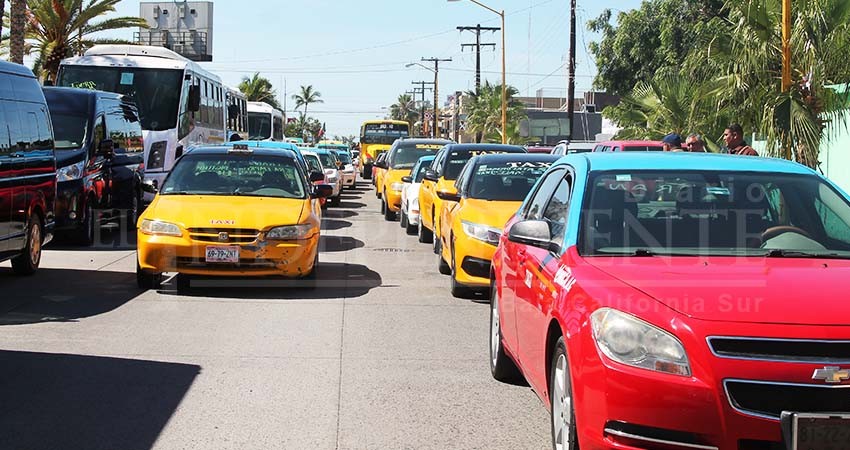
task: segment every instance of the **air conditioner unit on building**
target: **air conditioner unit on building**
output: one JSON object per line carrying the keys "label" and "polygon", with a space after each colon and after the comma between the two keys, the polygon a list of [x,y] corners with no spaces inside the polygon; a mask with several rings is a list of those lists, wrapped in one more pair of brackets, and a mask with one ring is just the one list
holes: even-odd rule
{"label": "air conditioner unit on building", "polygon": [[596,105],[594,104],[585,104],[584,107],[584,111],[588,113],[596,113]]}

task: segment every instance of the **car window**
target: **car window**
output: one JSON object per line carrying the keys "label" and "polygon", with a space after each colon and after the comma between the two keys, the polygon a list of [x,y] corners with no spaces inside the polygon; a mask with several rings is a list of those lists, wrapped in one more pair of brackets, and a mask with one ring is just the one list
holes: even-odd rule
{"label": "car window", "polygon": [[317,156],[308,154],[309,155],[304,155],[304,159],[310,170],[310,171],[323,172],[321,164]]}
{"label": "car window", "polygon": [[537,190],[526,206],[524,213],[525,220],[542,220],[545,208],[565,173],[565,170],[561,169],[549,173],[543,181],[539,185]]}
{"label": "car window", "polygon": [[443,144],[419,143],[411,143],[406,142],[402,143],[398,143],[390,153],[388,159],[388,164],[391,169],[411,169],[420,158],[427,155],[436,153],[442,148]]}
{"label": "car window", "polygon": [[426,170],[428,170],[430,166],[429,167],[430,161],[428,164],[422,163],[420,163],[417,167],[416,173],[414,175],[413,179],[415,183],[421,183],[424,178],[424,177]]}
{"label": "car window", "polygon": [[563,245],[568,217],[569,204],[571,192],[571,177],[567,176],[561,180],[556,189],[543,214],[543,218],[549,225],[552,238],[552,242],[560,246]]}

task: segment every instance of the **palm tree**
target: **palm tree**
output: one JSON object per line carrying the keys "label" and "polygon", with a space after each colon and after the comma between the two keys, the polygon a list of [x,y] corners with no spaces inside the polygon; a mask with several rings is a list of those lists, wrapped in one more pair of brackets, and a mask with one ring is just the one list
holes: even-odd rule
{"label": "palm tree", "polygon": [[19,64],[23,64],[26,21],[26,11],[27,5],[25,0],[11,0],[10,11],[10,61]]}
{"label": "palm tree", "polygon": [[2,27],[3,23],[2,19],[5,15],[5,0],[0,0],[0,39],[2,36]]}
{"label": "palm tree", "polygon": [[[467,94],[472,99],[468,109],[467,124],[467,131],[471,133],[482,133],[485,139],[496,142],[501,142],[502,131],[501,124],[501,85],[495,85],[485,82],[477,92],[470,90]],[[518,142],[522,140],[519,136],[517,129],[520,121],[526,116],[524,106],[514,97],[519,93],[515,87],[507,86],[507,119],[508,125],[507,136],[508,142]]]}
{"label": "palm tree", "polygon": [[419,113],[416,108],[416,102],[409,94],[403,94],[398,97],[397,103],[390,106],[390,119],[404,121],[408,122],[410,129],[419,117]]}
{"label": "palm tree", "polygon": [[242,81],[238,86],[241,92],[246,95],[248,101],[260,102],[264,102],[279,110],[280,106],[277,100],[275,91],[270,81],[266,78],[260,76],[258,71],[251,77],[243,77]]}
{"label": "palm tree", "polygon": [[296,109],[302,106],[304,107],[304,115],[307,116],[307,109],[310,104],[319,103],[325,103],[321,98],[321,93],[314,90],[312,85],[304,86],[300,86],[301,93],[292,95],[292,99],[296,102]]}
{"label": "palm tree", "polygon": [[[26,38],[33,43],[29,50],[38,50],[38,55],[34,64],[35,71],[41,74],[44,79],[54,81],[58,72],[61,60],[73,55],[76,50],[83,51],[97,44],[132,43],[126,40],[93,38],[92,35],[104,31],[135,27],[148,28],[145,20],[139,17],[115,17],[93,22],[97,18],[115,12],[115,6],[122,0],[90,0],[84,5],[82,0],[28,0],[29,11],[26,17]],[[11,3],[14,9],[15,0]]]}

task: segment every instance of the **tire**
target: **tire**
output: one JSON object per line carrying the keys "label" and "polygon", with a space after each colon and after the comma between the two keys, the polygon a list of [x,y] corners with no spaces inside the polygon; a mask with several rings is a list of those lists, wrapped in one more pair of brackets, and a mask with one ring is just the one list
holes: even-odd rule
{"label": "tire", "polygon": [[437,253],[438,269],[439,273],[445,275],[451,275],[451,268],[449,264],[445,261],[440,251]]}
{"label": "tire", "polygon": [[381,215],[385,215],[386,213],[386,209],[385,211],[386,206],[384,202],[382,200],[380,203],[380,213]]}
{"label": "tire", "polygon": [[439,255],[441,251],[441,235],[439,231],[436,227],[436,221],[432,211],[432,223],[433,229],[432,233],[434,237],[432,241],[432,249],[434,253]]}
{"label": "tire", "polygon": [[177,293],[188,293],[191,289],[191,283],[192,277],[187,274],[182,274],[178,273],[175,278],[175,285]]}
{"label": "tire", "polygon": [[27,226],[26,237],[26,242],[22,253],[11,260],[12,269],[15,274],[25,276],[34,274],[38,268],[42,255],[42,246],[44,238],[43,226],[39,217],[33,214],[29,219]]}
{"label": "tire", "polygon": [[553,448],[565,450],[577,450],[579,446],[575,418],[575,410],[572,395],[571,381],[569,367],[569,361],[567,356],[564,338],[560,337],[556,344],[550,371],[550,400],[551,408],[550,413]]}
{"label": "tire", "polygon": [[402,208],[400,213],[400,219],[399,221],[400,227],[406,230],[408,227],[409,223],[407,217],[407,216],[404,211],[404,208]]}
{"label": "tire", "polygon": [[93,245],[94,241],[95,229],[97,222],[94,217],[95,211],[93,206],[94,200],[93,198],[87,198],[86,205],[84,212],[84,217],[80,227],[78,230],[78,238],[77,240],[80,245],[87,247]]}
{"label": "tire", "polygon": [[137,284],[139,288],[144,290],[159,289],[162,283],[162,273],[149,272],[141,269],[137,258],[136,276]]}
{"label": "tire", "polygon": [[405,228],[406,228],[406,233],[409,235],[417,235],[418,233],[418,226],[416,225],[412,225],[409,223],[409,219],[408,218],[408,222]]}
{"label": "tire", "polygon": [[456,266],[454,246],[452,243],[451,250],[451,255],[450,270],[451,282],[450,287],[452,295],[457,298],[472,298],[476,290],[466,286],[458,282],[456,278]]}
{"label": "tire", "polygon": [[417,227],[418,231],[418,242],[427,244],[431,243],[434,237],[432,232],[425,227],[420,217],[419,223]]}
{"label": "tire", "polygon": [[384,208],[383,206],[384,214],[384,219],[391,222],[396,220],[397,214],[397,213],[392,211],[389,206],[385,199],[384,201]]}
{"label": "tire", "polygon": [[503,340],[501,334],[501,326],[500,319],[501,315],[498,308],[500,303],[497,289],[494,284],[491,289],[490,316],[490,367],[493,378],[499,381],[511,383],[517,382],[521,380],[522,376],[516,365],[505,352],[503,345]]}

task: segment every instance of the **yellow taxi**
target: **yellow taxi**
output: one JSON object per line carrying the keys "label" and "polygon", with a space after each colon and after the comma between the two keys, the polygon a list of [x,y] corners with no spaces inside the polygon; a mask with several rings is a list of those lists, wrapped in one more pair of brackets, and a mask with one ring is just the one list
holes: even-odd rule
{"label": "yellow taxi", "polygon": [[400,139],[396,141],[388,152],[386,158],[375,164],[383,171],[378,179],[380,184],[376,186],[382,200],[381,211],[387,221],[395,220],[401,206],[401,192],[404,187],[402,178],[411,174],[411,170],[419,159],[423,156],[437,153],[441,148],[453,142],[445,139],[431,139],[416,138],[412,139]]}
{"label": "yellow taxi", "polygon": [[444,147],[437,154],[429,170],[427,170],[419,191],[419,203],[420,217],[418,233],[420,243],[434,243],[434,253],[439,255],[440,247],[440,240],[433,237],[440,235],[440,219],[442,208],[442,200],[437,196],[437,192],[452,194],[456,193],[454,185],[461,171],[467,162],[474,156],[495,153],[526,153],[526,149],[519,146],[496,144],[451,144]]}
{"label": "yellow taxi", "polygon": [[[160,286],[163,272],[177,272],[177,289],[188,287],[188,276],[281,276],[303,280],[302,285],[314,287],[318,264],[318,248],[321,218],[316,199],[330,195],[334,189],[328,185],[311,185],[321,174],[307,175],[293,150],[250,148],[240,145],[229,147],[196,148],[184,155],[175,166],[138,222],[137,283],[142,289],[154,289]],[[146,190],[155,191],[152,185],[145,185]]]}
{"label": "yellow taxi", "polygon": [[489,292],[490,280],[490,265],[505,224],[520,207],[527,194],[552,163],[558,160],[559,156],[544,154],[491,154],[472,158],[464,167],[455,185],[456,193],[438,192],[438,196],[444,201],[441,220],[442,225],[439,237],[441,250],[438,256],[439,269],[442,273],[451,275],[451,293],[457,297],[468,297],[477,291],[485,294]]}
{"label": "yellow taxi", "polygon": [[378,188],[382,182],[383,176],[386,171],[383,167],[383,163],[387,156],[387,150],[377,155],[376,159],[372,168],[372,183],[375,188],[375,194],[377,198],[381,198],[381,192]]}

